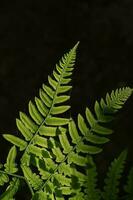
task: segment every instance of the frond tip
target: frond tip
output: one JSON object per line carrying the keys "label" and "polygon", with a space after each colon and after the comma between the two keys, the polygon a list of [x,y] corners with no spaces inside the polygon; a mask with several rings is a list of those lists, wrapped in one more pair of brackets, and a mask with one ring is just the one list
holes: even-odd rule
{"label": "frond tip", "polygon": [[131,95],[133,91],[133,89],[132,89],[129,87],[122,87],[124,88],[117,89],[114,91],[113,89],[110,95],[109,94],[108,92],[106,95],[106,101],[105,101],[102,99],[101,98],[100,105],[102,109],[103,109],[105,113],[108,112],[108,113],[112,113],[116,112],[123,107],[124,104]]}

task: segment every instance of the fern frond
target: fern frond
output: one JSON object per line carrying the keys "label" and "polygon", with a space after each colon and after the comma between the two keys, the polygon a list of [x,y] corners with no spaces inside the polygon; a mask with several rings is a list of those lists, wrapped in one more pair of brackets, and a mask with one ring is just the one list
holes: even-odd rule
{"label": "fern frond", "polygon": [[[39,152],[39,148],[31,152],[38,156],[39,162],[34,166],[36,166],[44,182],[40,188],[40,189],[44,189],[47,187],[47,183],[51,183],[51,184],[55,181],[58,186],[58,189],[61,196],[71,196],[72,199],[80,198],[78,194],[81,194],[81,199],[88,198],[88,194],[86,189],[87,182],[85,174],[79,172],[78,170],[74,171],[73,168],[77,168],[81,167],[86,168],[88,163],[87,154],[96,154],[102,151],[101,145],[109,141],[110,140],[106,137],[112,133],[112,130],[103,125],[112,119],[112,114],[106,112],[100,107],[102,114],[98,119],[93,115],[89,108],[86,108],[86,118],[85,120],[81,114],[78,115],[78,127],[77,129],[76,124],[73,119],[69,119],[68,130],[58,124],[58,127],[54,127],[43,125],[40,130],[40,137],[45,136],[49,136],[49,140],[45,140],[44,144],[46,144],[46,149],[50,149],[50,153],[48,157],[44,159],[40,156],[43,154]],[[97,192],[93,198],[100,198],[100,192],[96,189]],[[99,120],[101,116],[104,116],[104,121],[102,124]],[[94,174],[92,174],[92,178],[96,176],[94,168],[93,169]],[[67,185],[67,180],[71,181],[70,182],[71,186]],[[86,192],[83,196],[82,193],[83,189]],[[51,163],[47,163],[48,158]],[[61,180],[56,177],[62,177]],[[56,188],[53,192],[55,194]],[[95,105],[94,109],[97,110]],[[98,104],[100,106],[98,102],[94,105]],[[106,116],[108,120],[105,120]],[[64,182],[62,180],[63,178]]]}
{"label": "fern frond", "polygon": [[20,182],[18,178],[13,178],[11,182],[10,180],[10,183],[5,192],[0,196],[0,200],[9,200],[13,199],[14,195],[15,195],[19,188]]}
{"label": "fern frond", "polygon": [[[106,123],[113,119],[113,113],[110,112],[110,110],[114,110],[114,104],[116,109],[116,105],[121,103],[121,107],[120,107],[116,110],[115,108],[115,112],[119,110],[126,101],[132,93],[132,89],[128,88],[124,88],[114,91],[112,91],[110,95],[106,95],[106,98],[107,104],[102,97],[102,101],[99,102],[104,102],[104,104],[98,103],[98,101],[95,102],[94,110],[95,112],[95,116],[87,106],[85,113],[86,117],[85,119],[81,114],[78,114],[78,130],[74,121],[73,122],[69,122],[69,133],[71,137],[74,144],[78,143],[77,147],[76,145],[77,151],[85,153],[94,154],[98,153],[102,151],[101,144],[107,143],[110,140],[106,137],[111,134],[112,134],[113,131],[105,126]],[[87,141],[90,144],[85,145]],[[113,97],[112,94],[116,94]],[[108,96],[108,100],[107,102],[107,98]],[[105,113],[105,109],[106,107],[106,111]]]}
{"label": "fern frond", "polygon": [[133,198],[133,167],[132,167],[129,172],[127,183],[124,188],[126,193],[127,193],[127,197],[126,200],[132,200]]}
{"label": "fern frond", "polygon": [[88,200],[100,200],[101,198],[101,192],[98,188],[97,190],[97,173],[96,166],[91,156],[89,156],[88,159],[89,163],[88,161],[89,165],[87,171],[87,183],[85,191],[86,195],[87,194],[85,199]]}
{"label": "fern frond", "polygon": [[[76,124],[73,119],[69,119],[64,115],[70,108],[67,102],[70,99],[69,92],[72,87],[70,84],[75,62],[78,43],[68,52],[70,53],[65,54],[56,66],[51,76],[48,76],[48,85],[43,84],[41,89],[39,91],[39,97],[35,97],[34,101],[29,101],[28,109],[30,114],[28,115],[20,111],[19,119],[16,119],[16,124],[21,134],[22,138],[20,138],[14,135],[4,134],[3,137],[10,142],[15,145],[10,151],[5,166],[6,170],[15,173],[17,170],[15,163],[16,151],[16,147],[19,147],[20,151],[24,151],[20,161],[21,165],[20,166],[24,175],[24,178],[30,187],[33,199],[50,199],[62,200],[66,199],[73,200],[83,200],[88,198],[88,192],[91,188],[96,192],[94,196],[89,193],[89,200],[99,198],[100,200],[96,186],[96,172],[95,167],[90,159],[90,163],[93,167],[88,169],[87,174],[91,173],[90,177],[92,183],[88,182],[88,178],[86,175],[86,171],[88,164],[88,154],[96,154],[102,151],[102,145],[109,141],[108,137],[112,132],[112,130],[106,127],[105,123],[111,121],[114,113],[120,109],[131,94],[133,89],[128,88],[124,88],[114,91],[109,95],[108,93],[105,100],[101,99],[100,104],[97,100],[94,107],[94,115],[88,107],[86,109],[84,118],[80,113],[78,116],[78,123]],[[88,189],[86,189],[87,183],[88,185]],[[33,196],[34,191],[35,191],[35,195]]]}
{"label": "fern frond", "polygon": [[115,158],[114,160],[111,164],[111,166],[110,166],[108,171],[107,176],[105,179],[105,183],[103,195],[103,199],[105,200],[109,199],[107,200],[117,200],[118,198],[119,188],[118,188],[120,181],[120,179],[122,175],[123,169],[124,171],[124,166],[127,154],[127,151],[123,151],[116,160]]}
{"label": "fern frond", "polygon": [[[103,109],[105,113],[114,113],[118,111],[120,109],[121,109],[124,104],[131,95],[133,90],[131,88],[127,87],[122,87],[124,88],[117,89],[114,91],[113,89],[110,95],[109,94],[108,92],[106,95],[106,100],[102,99],[101,98],[100,105],[102,109],[102,111]],[[99,114],[98,115],[99,117]]]}
{"label": "fern frond", "polygon": [[[29,111],[30,117],[26,114],[20,111],[20,119],[16,119],[16,123],[19,130],[24,138],[22,139],[13,135],[8,134],[4,134],[3,137],[7,140],[12,143],[16,146],[20,148],[20,152],[21,151],[25,150],[21,160],[22,165],[25,169],[25,165],[29,166],[29,156],[32,154],[40,158],[44,157],[50,159],[53,155],[56,159],[56,162],[60,162],[64,157],[59,146],[56,146],[56,144],[52,144],[52,137],[56,137],[58,135],[57,130],[57,126],[65,125],[69,122],[69,118],[63,118],[57,115],[65,113],[71,107],[68,105],[66,105],[66,100],[67,102],[71,96],[65,94],[73,87],[69,84],[71,81],[70,75],[71,76],[73,71],[76,57],[76,50],[78,46],[78,42],[70,51],[70,52],[65,54],[56,66],[51,76],[48,76],[48,85],[43,84],[41,89],[39,91],[39,97],[35,97],[35,104],[31,100],[29,103]],[[51,154],[47,151],[51,144],[53,146]],[[25,170],[24,174],[27,174]]]}
{"label": "fern frond", "polygon": [[[115,94],[118,94],[118,97],[111,100],[111,96],[110,99],[110,105],[107,101],[106,108],[106,113],[104,107],[100,105],[97,100],[94,107],[95,115],[93,114],[89,108],[88,109],[87,107],[85,112],[86,118],[84,118],[80,113],[78,116],[78,128],[77,128],[75,123],[72,119],[69,123],[69,132],[72,142],[75,146],[71,151],[75,151],[76,149],[76,153],[74,152],[69,153],[68,157],[68,161],[71,165],[73,163],[79,166],[85,167],[87,164],[86,154],[96,154],[102,151],[101,145],[109,141],[110,140],[106,137],[109,135],[113,132],[111,129],[107,128],[104,124],[105,124],[113,119],[113,116],[114,112],[112,113],[111,114],[110,110],[114,109],[114,101],[117,105],[117,102],[122,102],[121,107],[128,98],[132,93],[132,89],[128,88],[119,89],[117,93],[116,91]],[[117,108],[117,112],[120,108],[120,106],[118,110]],[[86,185],[86,179],[85,181],[84,179],[85,183]],[[109,99],[109,94],[108,97]],[[120,96],[120,101],[119,99]],[[107,199],[109,198],[104,198]]]}
{"label": "fern frond", "polygon": [[[70,107],[69,105],[62,105],[63,103],[67,101],[70,97],[69,95],[65,95],[63,94],[70,90],[72,86],[68,85],[71,80],[70,75],[71,77],[74,66],[76,55],[76,51],[78,44],[78,42],[74,47],[74,48],[70,50],[70,52],[64,55],[60,61],[56,66],[55,70],[53,72],[52,76],[48,76],[48,80],[49,86],[44,84],[43,85],[39,92],[39,98],[35,96],[35,105],[31,100],[29,103],[29,111],[30,117],[29,117],[24,113],[20,112],[20,119],[16,119],[16,123],[19,130],[27,141],[30,141],[30,145],[32,143],[34,136],[35,136],[41,132],[42,126],[46,126],[50,127],[55,126],[64,125],[68,123],[68,119],[55,116],[66,112]],[[15,136],[13,136],[9,134],[8,135],[4,134],[4,138],[15,145],[21,148],[19,149],[21,150],[28,149],[27,146],[27,142]]]}

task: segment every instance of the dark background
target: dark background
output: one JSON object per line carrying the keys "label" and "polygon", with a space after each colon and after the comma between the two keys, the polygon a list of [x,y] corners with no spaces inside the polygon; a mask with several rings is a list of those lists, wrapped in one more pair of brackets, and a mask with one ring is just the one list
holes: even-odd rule
{"label": "dark background", "polygon": [[[79,111],[83,114],[86,104],[93,108],[94,101],[112,90],[118,87],[128,86],[133,87],[133,60],[132,56],[133,48],[133,0],[117,0],[113,1],[97,0],[67,0],[47,1],[43,0],[35,1],[31,0],[7,1],[0,1],[0,133],[14,133],[17,131],[14,118],[18,117],[18,110],[27,111],[28,101],[36,95],[38,95],[38,90],[43,82],[47,82],[47,75],[52,73],[53,68],[61,56],[72,47],[80,39],[80,43],[76,67],[73,78],[73,88],[71,101],[72,109],[72,115],[74,118]],[[115,132],[111,137],[111,143],[104,146],[105,152],[96,159],[103,165],[98,165],[102,174],[109,160],[118,155],[124,148],[128,147],[129,151],[128,162],[132,162],[133,158],[133,128],[132,124],[133,112],[133,98],[132,96],[116,119],[115,128]],[[1,136],[0,141],[0,145],[2,145],[0,152],[0,158],[4,157],[3,151],[7,152],[10,146]]]}

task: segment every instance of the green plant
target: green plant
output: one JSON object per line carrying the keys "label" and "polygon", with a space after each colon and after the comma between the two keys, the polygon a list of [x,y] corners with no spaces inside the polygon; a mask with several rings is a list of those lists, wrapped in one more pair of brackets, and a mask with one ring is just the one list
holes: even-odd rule
{"label": "green plant", "polygon": [[[21,111],[19,119],[16,119],[16,124],[21,134],[17,136],[8,134],[2,134],[5,139],[13,144],[8,154],[6,163],[0,165],[0,184],[5,190],[0,196],[0,200],[13,199],[16,193],[23,182],[26,183],[31,193],[31,199],[36,200],[61,200],[65,199],[74,200],[98,200],[100,199],[113,200],[117,199],[119,179],[122,171],[126,155],[126,151],[122,152],[120,156],[112,163],[108,173],[103,192],[96,188],[97,175],[95,163],[92,159],[93,155],[100,153],[103,149],[103,145],[109,141],[109,136],[113,131],[105,126],[114,119],[114,116],[123,106],[132,93],[132,89],[127,87],[113,91],[107,94],[105,98],[95,102],[94,109],[94,115],[88,107],[85,110],[85,117],[78,113],[77,122],[68,116],[67,112],[70,108],[68,101],[70,98],[70,91],[72,87],[70,84],[75,62],[78,43],[69,51],[70,52],[65,54],[56,66],[51,76],[48,76],[48,85],[43,84],[41,89],[39,91],[39,97],[35,97],[35,102],[29,101],[29,116]],[[132,186],[133,170],[131,170],[125,190],[128,193],[124,200],[131,200],[133,197]],[[19,157],[17,157],[17,152],[19,152]]]}

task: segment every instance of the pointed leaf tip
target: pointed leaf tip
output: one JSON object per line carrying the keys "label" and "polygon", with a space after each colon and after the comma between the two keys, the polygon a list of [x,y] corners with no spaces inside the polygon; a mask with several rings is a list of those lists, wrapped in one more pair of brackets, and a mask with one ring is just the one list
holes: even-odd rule
{"label": "pointed leaf tip", "polygon": [[80,43],[80,41],[79,41],[75,44],[74,49],[77,49]]}

